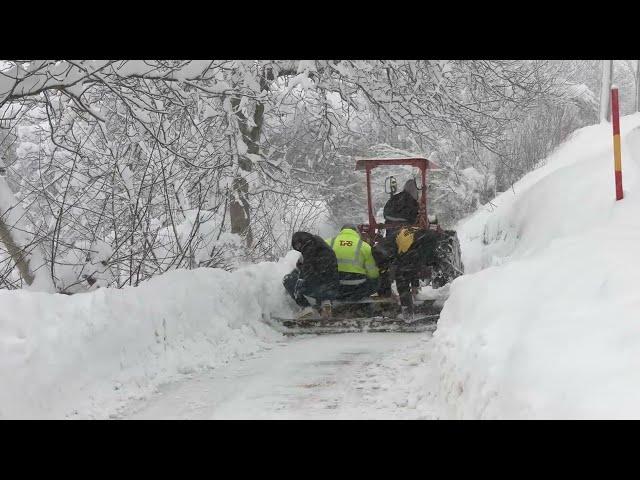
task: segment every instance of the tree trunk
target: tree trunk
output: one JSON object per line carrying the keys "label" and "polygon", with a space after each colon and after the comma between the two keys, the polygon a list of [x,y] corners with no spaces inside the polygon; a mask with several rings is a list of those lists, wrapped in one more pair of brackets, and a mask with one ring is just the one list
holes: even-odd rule
{"label": "tree trunk", "polygon": [[611,113],[610,98],[610,94],[612,82],[613,70],[613,60],[603,60],[602,63],[601,100],[600,98],[600,122],[610,121]]}
{"label": "tree trunk", "polygon": [[[247,246],[251,246],[252,242],[252,233],[250,223],[251,218],[248,197],[249,185],[243,177],[239,175],[234,179],[232,186],[230,202],[230,206],[231,232],[239,234],[245,237]],[[254,126],[249,128],[246,116],[239,110],[240,98],[233,98],[231,101],[233,108],[235,109],[239,127],[243,141],[247,147],[247,154],[259,155],[259,141],[263,123],[264,106],[261,102],[256,104],[253,119]],[[252,172],[252,163],[251,159],[244,155],[240,155],[239,161],[239,165],[242,170],[246,172]]]}
{"label": "tree trunk", "polygon": [[250,206],[247,199],[248,193],[248,184],[243,177],[237,176],[233,181],[232,186],[229,210],[231,223],[231,233],[236,233],[245,237],[246,245],[251,247],[252,241],[252,233],[250,223]]}
{"label": "tree trunk", "polygon": [[0,240],[4,245],[19,271],[21,276],[28,285],[32,285],[35,276],[32,274],[27,256],[23,249],[18,246],[11,234],[10,230],[2,218],[0,218]]}
{"label": "tree trunk", "polygon": [[[28,228],[23,224],[26,213],[16,200],[8,184],[4,178],[0,178],[0,240],[13,260],[23,279],[29,286],[33,285],[36,278],[35,270],[43,266],[45,261],[44,253],[39,245],[34,245],[35,239],[28,232]],[[54,286],[51,278],[42,273],[38,278],[37,289],[53,292]],[[27,251],[28,245],[33,245],[33,250]]]}

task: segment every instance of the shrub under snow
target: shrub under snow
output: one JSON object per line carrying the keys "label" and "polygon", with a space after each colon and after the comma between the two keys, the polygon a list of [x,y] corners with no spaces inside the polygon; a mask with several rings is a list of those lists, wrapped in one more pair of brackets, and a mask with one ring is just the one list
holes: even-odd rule
{"label": "shrub under snow", "polygon": [[281,337],[261,321],[262,315],[271,312],[286,314],[287,303],[281,281],[283,275],[292,269],[297,258],[295,251],[276,263],[267,262],[240,269],[232,273],[219,269],[175,270],[149,280],[139,286],[120,289],[102,289],[72,296],[24,291],[0,291],[0,418],[30,418],[103,417],[112,412],[114,405],[148,394],[154,387],[176,375],[222,364],[233,358],[251,354]]}

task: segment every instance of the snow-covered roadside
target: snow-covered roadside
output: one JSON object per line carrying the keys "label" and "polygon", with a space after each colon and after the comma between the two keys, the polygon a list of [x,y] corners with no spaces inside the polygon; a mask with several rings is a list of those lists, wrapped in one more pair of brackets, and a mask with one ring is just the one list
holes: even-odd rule
{"label": "snow-covered roadside", "polygon": [[281,279],[295,264],[297,253],[291,252],[277,263],[267,262],[243,268],[231,273],[218,269],[176,270],[152,279],[135,288],[107,289],[71,296],[21,291],[0,291],[0,418],[103,418],[124,402],[147,395],[158,385],[179,374],[216,366],[257,351],[282,337],[261,322],[262,315],[271,312],[288,315]]}
{"label": "snow-covered roadside", "polygon": [[608,123],[580,129],[540,167],[458,227],[467,275],[455,280],[434,336],[433,354],[413,371],[421,376],[424,395],[447,406],[449,416],[460,418],[640,418],[640,268],[640,198],[637,187],[640,164],[640,114],[622,118],[622,153],[625,199],[615,203],[611,127]]}

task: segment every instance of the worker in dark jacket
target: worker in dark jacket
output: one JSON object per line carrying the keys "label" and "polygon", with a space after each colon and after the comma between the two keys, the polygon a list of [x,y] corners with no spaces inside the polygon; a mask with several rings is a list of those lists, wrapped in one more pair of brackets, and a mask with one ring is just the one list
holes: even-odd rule
{"label": "worker in dark jacket", "polygon": [[387,237],[373,248],[373,254],[380,271],[380,284],[379,295],[388,297],[391,293],[391,282],[395,279],[402,307],[403,316],[407,319],[411,318],[414,312],[411,285],[418,275],[421,268],[425,266],[435,267],[440,260],[437,251],[438,242],[442,239],[442,234],[432,230],[425,230],[413,227],[402,227],[394,237]]}
{"label": "worker in dark jacket", "polygon": [[440,260],[437,253],[438,242],[442,239],[442,234],[436,231],[409,227],[402,227],[395,237],[396,252],[395,267],[395,278],[404,316],[412,316],[414,312],[411,286],[419,284],[417,280],[420,269],[425,266],[436,267]]}
{"label": "worker in dark jacket", "polygon": [[[386,239],[392,239],[391,246],[397,234],[403,226],[410,226],[416,224],[419,211],[418,195],[418,191],[415,179],[411,178],[405,182],[403,189],[400,193],[393,195],[385,205],[383,212],[385,220],[385,235]],[[389,274],[394,272],[389,272],[385,266],[387,260],[381,259],[379,265],[381,270],[379,295],[384,296],[391,296],[391,283]],[[412,291],[416,292],[419,288],[419,282],[418,277],[411,279]],[[389,250],[388,241],[386,245],[380,245],[382,250]],[[378,256],[383,255],[379,248]]]}
{"label": "worker in dark jacket", "polygon": [[[385,225],[392,223],[399,223],[405,225],[412,225],[416,223],[419,208],[418,199],[418,191],[416,183],[414,179],[410,179],[405,184],[402,191],[392,196],[384,206],[383,213],[385,220]],[[386,237],[394,237],[400,226],[395,227],[386,227]]]}
{"label": "worker in dark jacket", "polygon": [[299,231],[294,233],[292,237],[292,248],[302,254],[294,271],[284,277],[283,284],[286,290],[303,310],[299,313],[299,318],[311,316],[316,313],[309,302],[308,297],[315,299],[316,308],[320,309],[323,316],[330,312],[329,301],[335,298],[338,292],[339,286],[338,266],[336,256],[330,246],[320,237],[306,232]]}

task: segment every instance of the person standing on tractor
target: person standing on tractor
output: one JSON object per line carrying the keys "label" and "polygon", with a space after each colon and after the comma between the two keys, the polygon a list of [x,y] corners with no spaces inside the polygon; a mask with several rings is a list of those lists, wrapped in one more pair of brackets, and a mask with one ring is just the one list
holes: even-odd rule
{"label": "person standing on tractor", "polygon": [[410,320],[414,313],[413,298],[411,285],[418,276],[420,269],[424,266],[436,267],[440,261],[437,252],[438,243],[442,237],[442,233],[432,230],[426,230],[415,227],[401,227],[394,237],[388,237],[374,247],[373,254],[380,269],[380,284],[379,295],[386,296],[391,294],[392,277],[395,277],[402,310],[402,314],[405,320]]}
{"label": "person standing on tractor", "polygon": [[332,248],[337,258],[340,285],[337,299],[356,301],[374,294],[378,288],[379,272],[372,254],[371,246],[360,237],[356,225],[343,225],[339,234],[332,238],[326,239],[327,244]]}
{"label": "person standing on tractor", "polygon": [[[284,287],[294,300],[302,309],[297,318],[306,318],[314,315],[318,309],[323,318],[330,316],[330,300],[334,299],[338,293],[339,285],[338,265],[335,253],[325,241],[320,237],[307,232],[299,231],[292,234],[292,248],[302,254],[294,270],[283,278]],[[315,299],[315,309],[310,305],[309,298]]]}
{"label": "person standing on tractor", "polygon": [[[404,226],[410,226],[416,224],[419,211],[418,194],[418,190],[415,179],[412,178],[406,181],[402,191],[392,196],[384,206],[383,213],[385,220],[385,238],[395,239],[399,230]],[[381,277],[381,291],[378,293],[383,296],[389,296],[391,293],[391,283],[385,269]],[[411,279],[412,293],[417,294],[419,287],[419,281],[418,277]],[[388,250],[388,246],[382,246],[381,248]],[[386,263],[382,260],[382,264]]]}
{"label": "person standing on tractor", "polygon": [[410,179],[405,184],[402,191],[396,194],[392,195],[385,205],[383,211],[383,215],[385,219],[385,223],[386,237],[394,237],[400,227],[396,226],[392,227],[387,225],[391,223],[407,225],[415,225],[419,210],[418,195],[418,191],[415,179]]}
{"label": "person standing on tractor", "polygon": [[396,254],[395,259],[395,278],[403,314],[405,319],[412,317],[414,313],[413,298],[415,291],[411,288],[420,271],[423,266],[435,268],[439,265],[440,260],[437,249],[438,243],[443,237],[441,233],[433,230],[426,230],[415,227],[402,227],[395,237]]}

